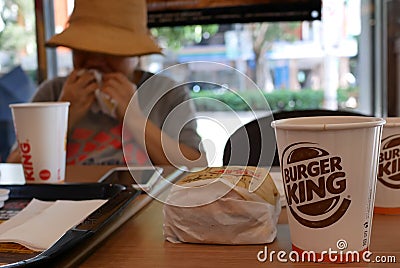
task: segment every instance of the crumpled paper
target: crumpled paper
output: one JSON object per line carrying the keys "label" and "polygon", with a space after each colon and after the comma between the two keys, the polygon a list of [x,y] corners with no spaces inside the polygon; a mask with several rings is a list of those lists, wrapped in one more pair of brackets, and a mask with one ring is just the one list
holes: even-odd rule
{"label": "crumpled paper", "polygon": [[164,217],[163,231],[166,240],[173,243],[187,242],[192,243],[223,244],[259,244],[270,243],[275,239],[277,232],[276,226],[281,209],[279,193],[267,169],[263,168],[234,166],[236,167],[209,168],[188,175],[172,187],[163,209]]}
{"label": "crumpled paper", "polygon": [[96,81],[99,86],[99,88],[95,90],[95,94],[96,100],[91,107],[91,111],[94,113],[98,113],[101,112],[112,117],[112,118],[116,118],[117,117],[116,112],[118,104],[118,102],[107,94],[101,91],[100,89],[102,85],[102,73],[99,71],[95,69],[91,69],[87,70],[85,69],[81,69],[78,73],[78,75],[82,75],[85,72],[91,72],[94,74]]}

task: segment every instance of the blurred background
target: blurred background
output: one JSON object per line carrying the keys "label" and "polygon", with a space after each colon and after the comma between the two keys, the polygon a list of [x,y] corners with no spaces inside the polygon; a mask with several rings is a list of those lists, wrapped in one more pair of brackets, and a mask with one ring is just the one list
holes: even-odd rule
{"label": "blurred background", "polygon": [[[398,116],[400,107],[398,66],[400,42],[398,38],[400,31],[398,17],[400,10],[400,0],[326,0],[318,1],[312,0],[294,1],[290,0],[216,1],[199,0],[195,1],[171,1],[148,0],[149,18],[149,28],[162,47],[164,55],[154,55],[141,58],[141,68],[153,72],[158,72],[177,64],[187,63],[187,68],[179,68],[179,73],[172,73],[173,78],[188,84],[199,114],[198,131],[203,138],[209,141],[211,154],[210,163],[215,166],[221,164],[221,151],[229,135],[239,126],[236,121],[230,125],[232,110],[238,115],[243,124],[253,119],[255,115],[242,99],[251,100],[253,110],[260,114],[265,112],[263,104],[266,99],[272,111],[321,108],[337,110],[349,110],[376,116]],[[8,107],[7,100],[21,102],[29,100],[37,85],[44,80],[59,75],[67,75],[72,69],[71,51],[65,48],[44,49],[44,41],[53,34],[63,31],[73,7],[73,0],[0,0],[0,116],[2,148],[13,142],[13,134],[9,124],[11,115],[1,107]],[[20,78],[20,93],[16,93],[16,85],[1,82],[11,73]],[[252,80],[254,84],[250,85],[228,68],[233,68]],[[212,120],[201,119],[210,117],[230,126],[229,130],[221,128]],[[193,63],[195,61],[209,61],[217,63],[212,65]],[[218,105],[208,99],[218,100],[225,105]],[[265,100],[259,98],[260,90]],[[221,81],[214,84],[208,81]]]}

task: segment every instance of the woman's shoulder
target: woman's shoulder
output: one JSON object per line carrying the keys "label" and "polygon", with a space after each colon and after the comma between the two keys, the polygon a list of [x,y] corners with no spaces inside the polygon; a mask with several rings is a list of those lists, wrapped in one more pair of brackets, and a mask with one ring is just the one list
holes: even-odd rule
{"label": "woman's shoulder", "polygon": [[59,96],[61,93],[64,84],[67,78],[65,77],[57,77],[55,78],[46,80],[39,85],[38,89],[33,98],[33,101],[54,101],[58,100]]}
{"label": "woman's shoulder", "polygon": [[172,77],[167,76],[164,72],[156,73],[156,74],[149,72],[141,70],[141,77],[140,81],[137,86],[142,89],[142,92],[157,94],[157,93],[161,94],[165,97],[171,97],[175,98],[179,96],[184,97],[190,94],[189,93],[186,83],[176,80]]}
{"label": "woman's shoulder", "polygon": [[39,85],[39,89],[42,88],[62,88],[67,78],[68,77],[54,77],[56,78],[48,79],[44,81]]}

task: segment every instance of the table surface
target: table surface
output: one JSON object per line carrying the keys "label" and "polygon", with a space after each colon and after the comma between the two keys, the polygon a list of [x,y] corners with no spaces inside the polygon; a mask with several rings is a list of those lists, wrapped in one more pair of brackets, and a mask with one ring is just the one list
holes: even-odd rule
{"label": "table surface", "polygon": [[[95,247],[84,245],[64,258],[61,263],[66,266],[79,260],[81,267],[198,267],[247,267],[333,267],[327,264],[280,262],[276,259],[271,263],[267,262],[262,263],[257,260],[258,252],[268,247],[268,253],[272,250],[290,252],[291,248],[290,237],[285,208],[282,212],[278,223],[278,232],[277,237],[273,243],[262,245],[241,245],[237,246],[225,245],[177,244],[170,243],[164,240],[162,228],[163,222],[163,204],[143,193],[127,210],[118,224],[111,228],[101,237],[96,240]],[[386,215],[374,215],[370,250],[373,254],[371,257],[372,263],[356,263],[340,264],[340,267],[400,267],[400,233],[399,229],[400,216]],[[86,182],[95,181],[111,168],[106,166],[69,166],[66,173],[67,181],[76,182]],[[381,260],[390,258],[390,256],[395,256],[398,264],[382,264],[374,261],[377,256]],[[68,262],[71,258],[75,261]]]}
{"label": "table surface", "polygon": [[[132,216],[123,224],[102,241],[90,255],[81,262],[81,267],[203,267],[278,267],[312,267],[327,266],[322,264],[292,262],[282,263],[276,259],[262,263],[257,260],[257,254],[267,246],[269,252],[273,250],[289,253],[291,249],[289,229],[285,209],[283,209],[279,219],[277,237],[273,243],[262,245],[241,245],[237,246],[225,245],[177,244],[170,243],[164,240],[162,228],[163,222],[163,204],[155,200],[148,200],[147,205]],[[370,250],[373,254],[370,259],[374,262],[368,263],[337,264],[338,267],[388,267],[388,263],[384,264],[375,262],[376,256],[382,260],[395,256],[399,264],[400,260],[400,234],[398,230],[400,216],[386,215],[374,215]],[[94,181],[107,171],[109,167],[88,167],[76,166],[67,168],[67,181]],[[137,202],[148,199],[148,196],[141,196]],[[329,267],[335,266],[329,263]],[[390,264],[394,266],[400,265]]]}

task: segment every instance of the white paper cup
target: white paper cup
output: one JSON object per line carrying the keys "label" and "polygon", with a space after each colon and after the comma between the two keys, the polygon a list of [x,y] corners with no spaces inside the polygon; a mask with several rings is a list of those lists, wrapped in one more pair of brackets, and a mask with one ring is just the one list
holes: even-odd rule
{"label": "white paper cup", "polygon": [[275,130],[287,204],[287,213],[293,249],[300,254],[311,252],[316,255],[305,260],[331,262],[349,262],[354,261],[351,256],[347,257],[345,253],[356,252],[362,259],[362,254],[368,250],[372,220],[380,142],[382,130],[385,120],[379,118],[356,116],[328,116],[324,117],[308,117],[277,120],[272,122],[272,126]]}
{"label": "white paper cup", "polygon": [[33,103],[9,104],[12,111],[14,125],[19,148],[21,156],[21,162],[23,166],[26,183],[56,183],[64,181],[66,160],[66,147],[67,131],[69,102],[35,102]]}
{"label": "white paper cup", "polygon": [[400,214],[400,117],[391,117],[386,119],[386,123],[383,129],[382,136],[381,146],[377,179],[376,194],[374,212],[380,214]]}

